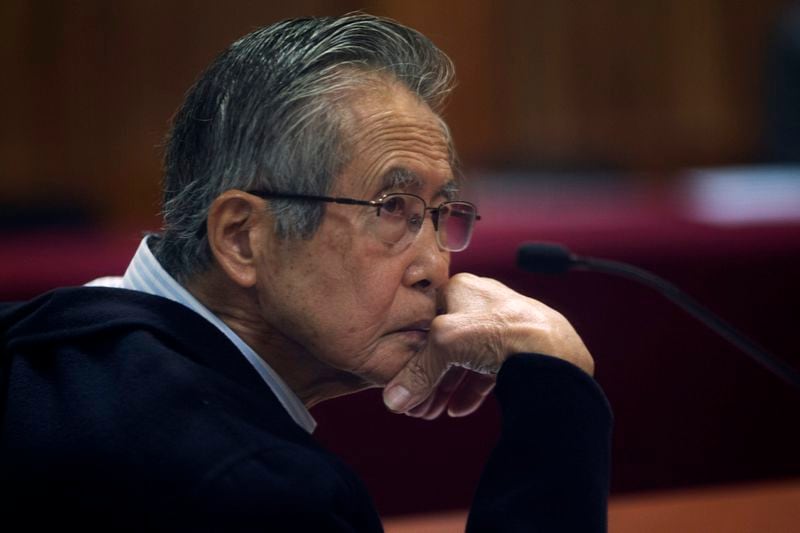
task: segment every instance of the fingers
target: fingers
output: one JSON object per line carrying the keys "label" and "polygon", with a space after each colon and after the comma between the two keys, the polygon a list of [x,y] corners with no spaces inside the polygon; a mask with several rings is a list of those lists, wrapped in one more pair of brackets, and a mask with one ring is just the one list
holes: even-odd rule
{"label": "fingers", "polygon": [[405,413],[410,416],[427,420],[432,420],[442,415],[446,411],[450,417],[462,417],[473,413],[479,408],[494,388],[495,380],[494,376],[478,374],[463,368],[451,367],[445,375],[432,395],[420,404]]}
{"label": "fingers", "polygon": [[439,354],[435,353],[432,347],[433,342],[429,341],[428,346],[421,352],[412,358],[387,385],[383,394],[384,402],[389,409],[395,412],[407,412],[422,403],[433,394],[440,380],[450,366],[446,359]]}
{"label": "fingers", "polygon": [[493,389],[496,381],[495,376],[474,373],[470,372],[465,378],[458,390],[451,395],[448,405],[447,411],[449,416],[454,417],[461,417],[469,415],[476,411]]}
{"label": "fingers", "polygon": [[473,413],[479,408],[494,388],[495,380],[494,376],[478,374],[463,368],[451,367],[446,373],[432,395],[415,407],[407,411],[406,415],[427,420],[436,419],[446,411],[450,417],[462,417]]}
{"label": "fingers", "polygon": [[406,414],[413,417],[432,420],[440,416],[449,405],[451,398],[460,387],[468,372],[466,369],[455,367],[450,367],[434,392],[427,400],[410,410]]}
{"label": "fingers", "polygon": [[387,385],[384,391],[384,401],[388,408],[395,412],[407,412],[423,403],[432,395],[449,368],[457,366],[485,373],[495,373],[499,367],[500,359],[496,356],[495,337],[483,323],[455,315],[447,314],[438,316],[432,321],[427,345],[422,351],[413,357]]}
{"label": "fingers", "polygon": [[[478,293],[471,285],[482,279],[472,275],[459,275],[462,282],[454,283],[446,295],[447,313],[436,317],[431,323],[427,344],[424,350],[413,357],[387,385],[384,391],[384,402],[389,409],[395,412],[408,412],[419,407],[414,413],[425,413],[435,407],[441,407],[442,399],[425,402],[431,397],[447,369],[453,366],[458,366],[484,373],[496,373],[502,361],[501,337],[499,330],[500,323],[483,312],[487,305],[476,300],[485,300],[484,296],[479,294],[474,298],[469,298],[467,292]],[[471,304],[475,309],[463,309]]]}

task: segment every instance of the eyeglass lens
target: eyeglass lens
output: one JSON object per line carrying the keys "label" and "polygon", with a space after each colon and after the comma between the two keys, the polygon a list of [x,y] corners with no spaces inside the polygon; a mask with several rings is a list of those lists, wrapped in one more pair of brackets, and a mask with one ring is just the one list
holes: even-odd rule
{"label": "eyeglass lens", "polygon": [[[375,229],[379,238],[385,242],[395,244],[402,244],[411,241],[421,229],[425,218],[425,204],[422,199],[413,195],[399,193],[386,196],[379,209]],[[450,251],[460,251],[466,248],[470,239],[476,213],[473,205],[465,202],[448,202],[441,205],[437,210],[432,212],[435,225],[438,244],[443,248]]]}
{"label": "eyeglass lens", "polygon": [[441,206],[439,210],[439,214],[437,238],[441,246],[446,249],[452,251],[460,251],[466,248],[469,243],[475,218],[475,208],[470,204],[458,202],[453,202]]}

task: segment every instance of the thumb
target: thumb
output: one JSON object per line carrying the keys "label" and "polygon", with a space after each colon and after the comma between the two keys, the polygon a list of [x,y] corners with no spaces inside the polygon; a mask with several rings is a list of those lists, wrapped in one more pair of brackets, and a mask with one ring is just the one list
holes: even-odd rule
{"label": "thumb", "polygon": [[409,360],[396,376],[386,386],[383,393],[384,402],[391,411],[399,413],[408,411],[421,403],[434,393],[439,381],[448,369],[448,362],[433,350],[429,339],[428,345],[421,351]]}

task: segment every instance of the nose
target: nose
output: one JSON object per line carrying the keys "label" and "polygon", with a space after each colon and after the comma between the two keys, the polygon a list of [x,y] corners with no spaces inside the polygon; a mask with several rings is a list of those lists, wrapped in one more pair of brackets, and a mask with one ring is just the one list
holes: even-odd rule
{"label": "nose", "polygon": [[423,224],[423,228],[408,251],[411,258],[405,272],[403,281],[406,286],[425,291],[433,291],[444,285],[449,278],[450,252],[442,249],[438,244],[433,223],[429,224]]}

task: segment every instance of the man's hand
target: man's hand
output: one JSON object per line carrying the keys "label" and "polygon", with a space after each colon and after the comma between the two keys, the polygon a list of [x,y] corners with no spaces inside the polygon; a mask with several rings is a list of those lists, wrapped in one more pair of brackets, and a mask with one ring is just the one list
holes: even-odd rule
{"label": "man's hand", "polygon": [[495,375],[506,358],[516,353],[526,352],[554,356],[574,364],[592,376],[594,369],[593,359],[573,327],[561,314],[540,302],[517,293],[496,280],[468,274],[458,274],[440,291],[445,312],[432,320],[427,347],[410,360],[405,366],[387,385],[384,391],[384,401],[391,410],[429,419],[437,417],[446,407],[450,416],[464,416],[476,410],[493,387]]}

